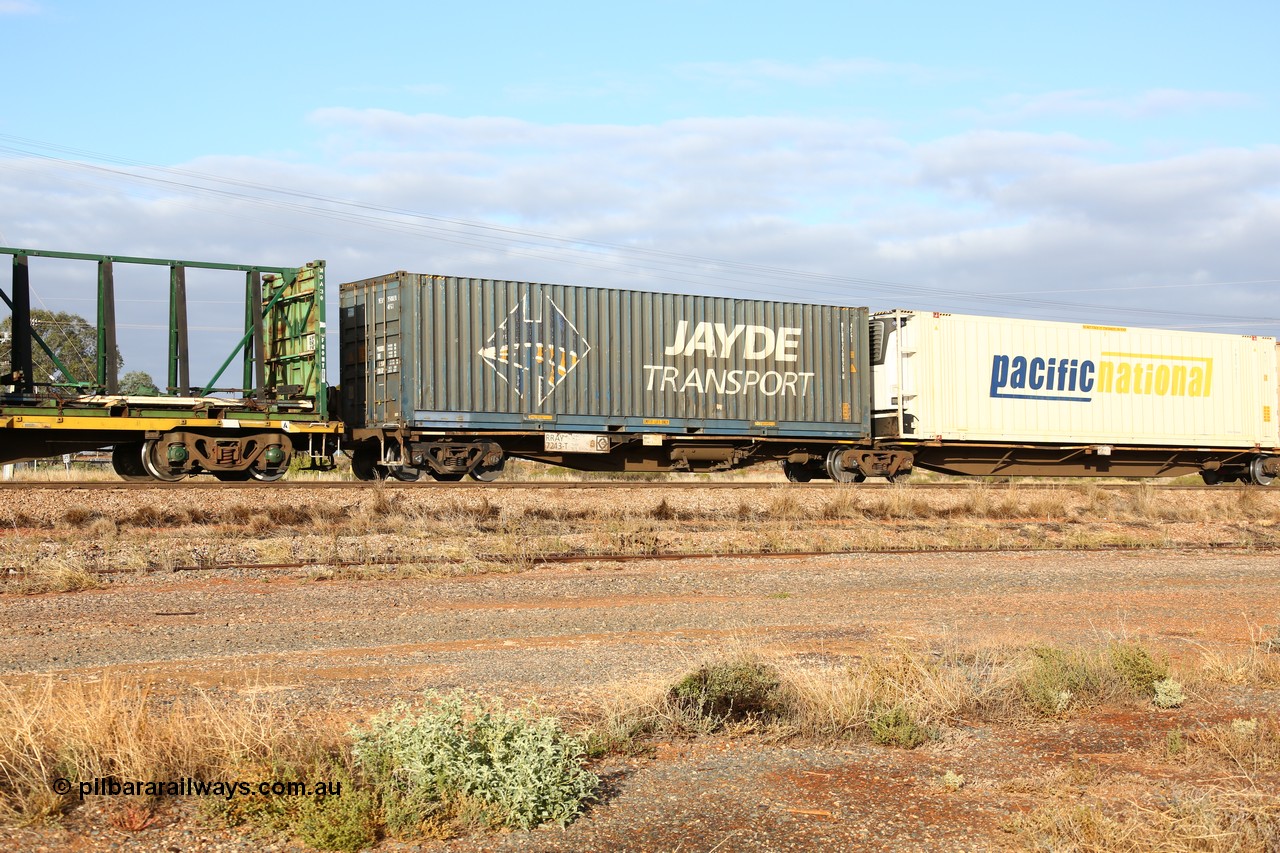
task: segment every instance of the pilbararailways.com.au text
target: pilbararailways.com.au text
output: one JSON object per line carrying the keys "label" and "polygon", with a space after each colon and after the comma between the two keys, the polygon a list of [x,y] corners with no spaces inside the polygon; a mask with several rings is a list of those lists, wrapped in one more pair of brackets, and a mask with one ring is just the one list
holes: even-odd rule
{"label": "pilbararailways.com.au text", "polygon": [[77,794],[81,800],[89,796],[189,796],[220,797],[229,801],[238,796],[242,797],[254,795],[275,796],[342,796],[342,781],[322,781],[272,780],[260,781],[222,780],[210,781],[188,778],[164,781],[150,780],[122,780],[112,777],[99,778],[74,782],[65,778],[55,778],[50,787],[59,795]]}

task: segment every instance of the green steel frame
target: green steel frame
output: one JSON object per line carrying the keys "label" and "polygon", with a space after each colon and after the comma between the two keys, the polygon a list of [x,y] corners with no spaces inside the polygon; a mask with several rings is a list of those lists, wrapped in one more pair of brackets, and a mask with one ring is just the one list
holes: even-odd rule
{"label": "green steel frame", "polygon": [[[165,266],[170,269],[167,395],[175,397],[205,396],[216,392],[241,394],[246,404],[265,409],[284,401],[311,400],[315,417],[328,420],[328,387],[326,379],[324,261],[316,261],[300,268],[275,267],[49,251],[0,247],[0,254],[13,256],[12,297],[0,290],[0,297],[12,311],[12,356],[8,377],[0,377],[0,384],[13,384],[15,395],[30,397],[37,393],[32,371],[33,342],[49,355],[65,380],[50,387],[85,393],[117,394],[119,366],[116,362],[115,264]],[[49,258],[91,261],[97,263],[97,362],[94,376],[78,379],[31,325],[29,258]],[[186,269],[240,271],[245,273],[244,335],[205,385],[192,386],[190,376],[186,289]],[[237,388],[215,387],[238,353],[243,359],[243,387]]]}

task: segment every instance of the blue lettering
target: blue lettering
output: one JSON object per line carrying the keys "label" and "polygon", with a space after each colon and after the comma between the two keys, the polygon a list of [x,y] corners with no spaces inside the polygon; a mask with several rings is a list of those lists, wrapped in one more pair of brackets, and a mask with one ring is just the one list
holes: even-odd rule
{"label": "blue lettering", "polygon": [[990,396],[997,396],[998,390],[1006,385],[1008,379],[1009,359],[1008,355],[995,355],[993,359],[991,378],[990,391]]}
{"label": "blue lettering", "polygon": [[1036,357],[1031,360],[1028,387],[1032,390],[1040,390],[1044,384],[1044,378],[1042,374],[1045,368],[1045,362],[1043,358]]}
{"label": "blue lettering", "polygon": [[1085,360],[1081,362],[1079,370],[1080,379],[1079,384],[1080,391],[1087,393],[1093,390],[1095,382],[1096,365],[1090,360]]}
{"label": "blue lettering", "polygon": [[[1047,358],[993,354],[989,391],[991,397],[997,398],[1089,403],[1092,398],[1085,396],[1062,396],[1063,392],[1091,393],[1097,385],[1097,364],[1092,360],[1061,357]],[[1024,390],[1042,393],[1015,393]]]}
{"label": "blue lettering", "polygon": [[1020,389],[1026,387],[1027,359],[1023,356],[1017,356],[1012,359],[1011,363],[1012,369],[1009,384],[1011,388]]}

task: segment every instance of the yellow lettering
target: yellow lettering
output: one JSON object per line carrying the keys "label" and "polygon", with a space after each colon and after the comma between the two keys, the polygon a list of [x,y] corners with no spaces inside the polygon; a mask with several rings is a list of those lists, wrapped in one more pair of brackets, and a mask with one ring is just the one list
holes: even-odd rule
{"label": "yellow lettering", "polygon": [[1159,365],[1156,370],[1156,374],[1154,384],[1154,389],[1157,395],[1165,396],[1168,393],[1170,385],[1170,368],[1166,365]]}
{"label": "yellow lettering", "polygon": [[1116,374],[1115,393],[1129,393],[1131,389],[1132,369],[1130,365],[1126,363],[1121,363],[1116,370]]}
{"label": "yellow lettering", "polygon": [[1205,371],[1199,367],[1194,367],[1190,369],[1188,388],[1188,395],[1195,397],[1207,396],[1205,376]]}
{"label": "yellow lettering", "polygon": [[1113,362],[1107,361],[1102,361],[1099,365],[1096,386],[1096,390],[1100,393],[1108,393],[1112,390],[1112,386],[1115,366]]}

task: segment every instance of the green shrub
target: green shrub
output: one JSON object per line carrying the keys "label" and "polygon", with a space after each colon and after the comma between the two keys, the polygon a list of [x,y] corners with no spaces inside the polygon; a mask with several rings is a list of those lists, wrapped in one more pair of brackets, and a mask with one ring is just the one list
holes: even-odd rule
{"label": "green shrub", "polygon": [[1180,707],[1186,699],[1183,692],[1181,683],[1169,678],[1165,678],[1154,682],[1153,687],[1154,692],[1153,701],[1158,708],[1165,709]]}
{"label": "green shrub", "polygon": [[921,745],[930,739],[930,732],[912,718],[911,714],[902,706],[897,706],[882,711],[871,718],[869,724],[873,740],[878,744],[913,749]]}
{"label": "green shrub", "polygon": [[1108,656],[1112,669],[1131,690],[1149,697],[1154,695],[1156,682],[1168,679],[1168,662],[1154,658],[1142,645],[1135,643],[1112,643],[1108,648]]}
{"label": "green shrub", "polygon": [[381,799],[386,827],[397,835],[440,834],[439,826],[450,821],[527,828],[551,821],[567,825],[593,797],[599,780],[582,766],[586,749],[580,741],[564,733],[555,717],[534,718],[525,713],[481,704],[467,705],[457,694],[446,697],[430,696],[431,705],[415,714],[403,706],[373,719],[367,729],[352,730],[354,759]]}
{"label": "green shrub", "polygon": [[782,705],[782,687],[780,675],[775,666],[757,660],[739,659],[703,665],[680,680],[670,689],[669,698],[682,712],[707,723],[708,730],[714,730],[727,722],[769,718],[778,714]]}
{"label": "green shrub", "polygon": [[377,801],[371,792],[357,783],[343,762],[331,756],[316,756],[300,762],[265,764],[255,770],[262,777],[284,782],[305,782],[312,779],[324,779],[340,787],[340,792],[326,796],[261,794],[257,792],[229,799],[205,798],[201,810],[209,817],[229,826],[248,824],[265,836],[296,836],[318,850],[355,851],[369,847],[378,840]]}
{"label": "green shrub", "polygon": [[1037,712],[1047,716],[1062,715],[1073,706],[1097,697],[1102,689],[1102,681],[1096,665],[1083,653],[1045,647],[1033,648],[1031,666],[1020,678],[1020,684],[1024,697]]}
{"label": "green shrub", "polygon": [[371,792],[361,789],[350,788],[343,796],[311,797],[301,798],[297,814],[292,823],[292,828],[299,838],[315,849],[354,852],[372,846],[377,841],[376,802]]}
{"label": "green shrub", "polygon": [[1181,728],[1170,730],[1166,735],[1165,748],[1166,755],[1172,758],[1180,756],[1186,752],[1186,739]]}

